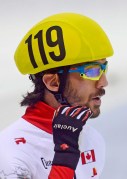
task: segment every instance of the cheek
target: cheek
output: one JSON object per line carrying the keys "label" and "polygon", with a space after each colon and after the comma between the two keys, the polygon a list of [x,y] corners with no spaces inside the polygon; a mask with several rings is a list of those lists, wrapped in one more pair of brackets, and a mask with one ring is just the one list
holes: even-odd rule
{"label": "cheek", "polygon": [[78,90],[77,91],[79,96],[81,97],[82,101],[86,102],[84,103],[88,102],[88,100],[92,91],[91,90],[90,86],[89,86],[85,83],[80,83],[78,87]]}
{"label": "cheek", "polygon": [[81,80],[77,82],[77,87],[79,94],[87,96],[91,94],[93,91],[95,87],[93,86],[95,86],[93,82],[94,81],[86,80],[81,78]]}
{"label": "cheek", "polygon": [[83,105],[89,102],[89,99],[94,88],[93,89],[94,85],[93,82],[89,80],[82,79],[79,75],[77,76],[73,74],[69,79],[68,81],[68,85],[67,86],[69,90],[67,90],[67,96],[65,97],[69,98],[67,99],[73,103],[77,104],[81,104]]}

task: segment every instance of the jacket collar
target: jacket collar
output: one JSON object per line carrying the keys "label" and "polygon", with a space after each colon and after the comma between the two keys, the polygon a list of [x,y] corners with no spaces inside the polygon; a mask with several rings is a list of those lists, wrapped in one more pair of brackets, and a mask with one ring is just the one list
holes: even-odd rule
{"label": "jacket collar", "polygon": [[48,105],[43,102],[39,101],[41,102],[39,102],[32,106],[28,107],[27,108],[25,114],[21,117],[30,123],[43,130],[51,134],[52,134],[52,121],[55,109]]}

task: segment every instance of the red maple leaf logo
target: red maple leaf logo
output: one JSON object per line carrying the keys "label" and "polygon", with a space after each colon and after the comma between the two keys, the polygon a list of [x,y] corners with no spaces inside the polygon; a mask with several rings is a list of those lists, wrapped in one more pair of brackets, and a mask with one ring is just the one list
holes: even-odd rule
{"label": "red maple leaf logo", "polygon": [[90,160],[91,156],[88,152],[86,156],[87,160]]}
{"label": "red maple leaf logo", "polygon": [[60,147],[62,150],[65,150],[69,148],[69,146],[68,145],[64,143],[65,144],[61,144]]}

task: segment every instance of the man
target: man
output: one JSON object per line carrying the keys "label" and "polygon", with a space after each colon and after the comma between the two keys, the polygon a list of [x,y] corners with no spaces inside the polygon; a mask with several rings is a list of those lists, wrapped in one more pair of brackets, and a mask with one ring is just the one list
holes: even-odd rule
{"label": "man", "polygon": [[15,61],[19,71],[23,74],[28,74],[34,85],[34,90],[25,96],[21,103],[22,106],[28,106],[24,115],[15,123],[1,133],[0,138],[1,142],[0,147],[0,176],[7,178],[54,179],[63,179],[67,178],[88,179],[93,178],[98,179],[103,169],[105,154],[105,148],[103,139],[97,131],[91,127],[85,124],[89,118],[95,118],[100,114],[101,98],[105,93],[104,89],[108,83],[106,78],[107,62],[106,58],[113,55],[113,50],[109,40],[102,28],[96,22],[89,18],[79,14],[69,13],[62,13],[48,17],[37,24],[28,32],[20,43],[15,53]]}

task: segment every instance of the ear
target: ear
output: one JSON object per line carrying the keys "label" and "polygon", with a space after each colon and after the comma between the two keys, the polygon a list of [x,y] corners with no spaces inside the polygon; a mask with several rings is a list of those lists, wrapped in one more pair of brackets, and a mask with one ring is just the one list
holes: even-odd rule
{"label": "ear", "polygon": [[49,90],[54,91],[58,91],[59,85],[59,79],[58,74],[45,74],[42,79],[45,85]]}

